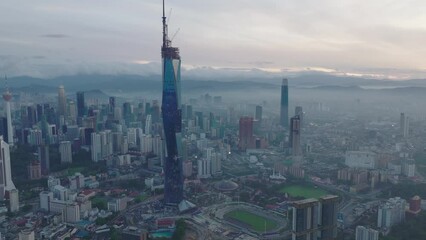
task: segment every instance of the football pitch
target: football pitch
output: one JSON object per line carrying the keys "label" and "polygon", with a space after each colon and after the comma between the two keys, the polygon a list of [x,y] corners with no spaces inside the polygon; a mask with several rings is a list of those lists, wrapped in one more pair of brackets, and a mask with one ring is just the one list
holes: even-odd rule
{"label": "football pitch", "polygon": [[282,193],[287,193],[291,196],[294,197],[313,198],[318,198],[320,197],[328,194],[328,192],[322,189],[314,187],[315,186],[295,185],[291,185],[283,187],[278,191]]}
{"label": "football pitch", "polygon": [[229,212],[225,214],[225,218],[230,218],[228,219],[236,220],[248,226],[253,230],[259,232],[269,231],[274,229],[277,228],[277,222],[276,222],[272,220],[258,215],[245,210],[234,210]]}

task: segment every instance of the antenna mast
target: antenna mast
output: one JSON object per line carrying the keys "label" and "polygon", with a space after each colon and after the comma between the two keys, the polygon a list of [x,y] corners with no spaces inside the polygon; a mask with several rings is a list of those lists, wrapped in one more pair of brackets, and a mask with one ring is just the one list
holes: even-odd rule
{"label": "antenna mast", "polygon": [[168,47],[169,43],[168,45],[167,26],[165,12],[165,0],[163,0],[163,15],[162,19],[163,27],[163,48]]}

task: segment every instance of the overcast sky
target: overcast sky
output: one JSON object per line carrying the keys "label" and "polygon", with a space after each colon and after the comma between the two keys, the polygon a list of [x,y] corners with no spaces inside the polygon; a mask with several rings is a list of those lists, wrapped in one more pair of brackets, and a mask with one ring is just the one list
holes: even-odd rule
{"label": "overcast sky", "polygon": [[[173,45],[180,47],[183,64],[187,68],[205,66],[231,68],[259,68],[271,71],[297,71],[310,69],[355,75],[362,74],[375,77],[402,78],[426,77],[426,1],[394,0],[219,0],[212,1],[199,0],[166,0],[166,13],[172,8],[168,35],[173,35],[179,27],[179,32],[174,39]],[[52,76],[64,74],[87,73],[129,73],[156,72],[158,68],[147,62],[160,62],[162,0],[1,0],[0,5],[0,73],[12,75]]]}

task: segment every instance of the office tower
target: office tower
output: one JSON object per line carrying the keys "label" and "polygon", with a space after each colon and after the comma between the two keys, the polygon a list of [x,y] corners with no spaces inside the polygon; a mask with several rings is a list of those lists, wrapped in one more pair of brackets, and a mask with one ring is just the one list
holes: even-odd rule
{"label": "office tower", "polygon": [[114,111],[114,109],[116,105],[116,101],[115,97],[109,97],[109,113],[113,113]]}
{"label": "office tower", "polygon": [[293,211],[292,240],[335,240],[337,236],[337,208],[339,200],[338,196],[328,195],[317,199],[306,199],[294,202],[292,209]]}
{"label": "office tower", "polygon": [[255,109],[255,118],[259,123],[260,124],[261,124],[262,118],[262,113],[263,111],[262,106],[258,105],[257,105]]}
{"label": "office tower", "polygon": [[241,117],[239,121],[239,149],[241,150],[245,150],[248,148],[252,148],[254,139],[253,134],[253,118],[251,117]]}
{"label": "office tower", "polygon": [[180,73],[181,61],[179,51],[179,49],[171,46],[171,41],[168,37],[168,33],[165,14],[164,4],[164,0],[163,1],[163,15],[162,19],[163,27],[163,43],[161,51],[162,55],[162,65],[163,91],[161,112],[163,121],[164,134],[166,142],[165,180],[164,200],[166,204],[178,205],[183,199],[183,175],[181,153],[179,148],[181,145],[181,126],[182,122],[181,115],[181,92]]}
{"label": "office tower", "polygon": [[68,163],[72,163],[72,153],[71,142],[69,141],[61,141],[59,146],[59,150],[61,158],[61,164]]}
{"label": "office tower", "polygon": [[319,200],[310,198],[312,199],[306,199],[294,202],[292,209],[293,209],[292,213],[293,218],[292,225],[292,240],[318,240],[318,210]]}
{"label": "office tower", "polygon": [[[155,123],[159,123],[160,121],[160,108],[159,104],[157,100],[155,100],[154,99],[153,104],[151,108],[152,122]],[[181,105],[179,105],[178,107],[180,110]],[[180,68],[180,65],[179,66]],[[180,85],[180,82],[179,83]]]}
{"label": "office tower", "polygon": [[187,115],[187,119],[192,119],[193,117],[193,109],[192,105],[187,105],[187,112],[186,110]]}
{"label": "office tower", "polygon": [[3,99],[5,100],[5,107],[7,122],[7,139],[5,139],[11,147],[13,145],[14,141],[13,142],[14,137],[12,123],[11,110],[11,106],[10,102],[12,98],[12,94],[10,93],[8,88],[7,88],[3,95]]}
{"label": "office tower", "polygon": [[340,197],[332,195],[328,195],[319,198],[319,235],[321,240],[332,240],[336,239],[337,235],[337,218],[339,198]]}
{"label": "office tower", "polygon": [[131,122],[132,121],[133,113],[132,105],[128,102],[124,102],[126,103],[123,103],[123,113],[122,115],[124,119],[126,122],[127,123]]}
{"label": "office tower", "polygon": [[197,162],[198,174],[198,178],[207,178],[211,177],[211,161],[212,160],[204,158],[206,159],[199,159]]}
{"label": "office tower", "polygon": [[379,233],[378,231],[371,228],[366,227],[362,226],[357,226],[356,229],[356,235],[355,240],[379,240]]}
{"label": "office tower", "polygon": [[53,193],[48,191],[43,191],[39,193],[40,203],[40,209],[44,210],[45,211],[50,211],[50,201],[53,200]]}
{"label": "office tower", "polygon": [[58,89],[58,115],[61,116],[66,116],[66,100],[64,87],[62,84]]}
{"label": "office tower", "polygon": [[0,201],[4,200],[5,194],[6,191],[10,191],[16,188],[12,180],[11,171],[11,165],[10,158],[9,145],[3,140],[1,136],[0,137],[0,147],[1,151],[0,156]]}
{"label": "office tower", "polygon": [[75,122],[77,118],[77,114],[76,105],[74,101],[70,101],[68,106],[69,118],[71,120],[71,124],[75,124]]}
{"label": "office tower", "polygon": [[396,198],[391,198],[389,199],[384,203],[379,206],[378,213],[377,226],[380,228],[386,228],[388,229],[394,225],[398,224],[404,221],[405,221],[405,216],[406,202],[405,200],[400,198],[401,197],[394,197]]}
{"label": "office tower", "polygon": [[3,138],[7,143],[8,141],[8,129],[7,118],[5,117],[0,117],[0,135],[4,137]]}
{"label": "office tower", "polygon": [[400,116],[400,130],[401,134],[404,138],[408,137],[409,133],[409,118],[403,113],[401,113]]}
{"label": "office tower", "polygon": [[35,160],[36,161],[33,161],[27,166],[28,174],[29,179],[32,180],[40,179],[42,175],[41,174],[41,165],[39,161]]}
{"label": "office tower", "polygon": [[302,154],[300,135],[301,131],[300,130],[300,120],[299,116],[295,116],[291,118],[290,127],[290,134],[289,143],[291,150],[292,155],[295,156],[301,156]]}
{"label": "office tower", "polygon": [[106,154],[107,151],[102,149],[107,147],[109,146],[103,146],[102,143],[106,141],[106,138],[105,133],[92,133],[91,136],[91,158],[93,162],[97,162],[103,159],[104,155],[102,154]]}
{"label": "office tower", "polygon": [[303,127],[304,125],[304,115],[303,108],[300,106],[296,106],[295,109],[295,116],[299,116],[300,122],[300,126]]}
{"label": "office tower", "polygon": [[17,189],[16,188],[9,191],[9,202],[10,212],[18,212],[19,210],[19,193]]}
{"label": "office tower", "polygon": [[147,115],[145,123],[145,133],[146,135],[150,135],[151,133],[152,123],[152,119],[151,115]]}
{"label": "office tower", "polygon": [[288,129],[289,125],[288,104],[289,106],[288,91],[288,81],[287,79],[283,79],[282,81],[281,92],[280,111],[280,125],[285,128]]}
{"label": "office tower", "polygon": [[79,92],[76,93],[77,107],[77,116],[78,118],[82,118],[85,114],[85,99],[84,92],[79,91]]}
{"label": "office tower", "polygon": [[200,129],[204,129],[203,123],[204,125],[203,119],[204,121],[203,112],[195,112],[196,123],[197,127],[198,125]]}

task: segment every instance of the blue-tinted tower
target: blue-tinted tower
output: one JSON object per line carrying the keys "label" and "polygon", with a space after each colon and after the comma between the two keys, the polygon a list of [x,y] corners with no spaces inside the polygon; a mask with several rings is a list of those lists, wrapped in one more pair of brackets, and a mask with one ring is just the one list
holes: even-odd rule
{"label": "blue-tinted tower", "polygon": [[181,127],[182,123],[181,98],[180,92],[181,88],[180,83],[180,75],[181,61],[179,53],[179,49],[171,46],[171,42],[168,37],[168,32],[165,14],[164,4],[164,0],[163,1],[163,43],[161,52],[162,54],[162,76],[163,84],[162,107],[161,105],[164,132],[164,136],[166,141],[166,158],[164,166],[165,178],[165,182],[164,203],[170,205],[178,205],[183,199],[183,174],[181,152],[182,147],[181,140]]}
{"label": "blue-tinted tower", "polygon": [[283,79],[281,88],[281,92],[280,111],[280,125],[285,128],[288,129],[289,127],[289,121],[288,108],[289,110],[288,103],[289,103],[288,96],[288,81],[287,79]]}

